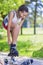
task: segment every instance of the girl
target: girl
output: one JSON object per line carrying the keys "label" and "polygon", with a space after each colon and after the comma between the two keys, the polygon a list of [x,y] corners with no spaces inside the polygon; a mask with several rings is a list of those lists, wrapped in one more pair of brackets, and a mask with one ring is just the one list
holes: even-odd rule
{"label": "girl", "polygon": [[[18,52],[16,48],[17,40],[19,33],[21,27],[24,21],[24,20],[28,14],[28,9],[25,5],[21,5],[18,10],[16,13],[16,11],[12,11],[5,17],[3,23],[3,27],[7,30],[8,42],[9,46],[10,44],[10,54],[9,52],[8,56],[13,56],[11,55],[16,56],[18,56]],[[12,41],[11,41],[10,37],[10,33],[11,33]]]}

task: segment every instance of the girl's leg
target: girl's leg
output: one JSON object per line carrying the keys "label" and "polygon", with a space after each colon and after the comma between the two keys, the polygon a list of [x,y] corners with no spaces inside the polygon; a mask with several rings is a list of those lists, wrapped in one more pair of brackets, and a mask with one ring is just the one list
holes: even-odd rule
{"label": "girl's leg", "polygon": [[20,26],[18,24],[13,30],[12,42],[14,44],[16,44],[19,33],[20,29]]}
{"label": "girl's leg", "polygon": [[17,52],[16,48],[17,36],[18,38],[20,28],[18,24],[15,28],[14,27],[11,33],[12,37],[12,42],[10,46],[10,54],[8,55],[18,56],[18,50]]}
{"label": "girl's leg", "polygon": [[[11,43],[9,45],[10,49],[9,47],[10,52],[9,52],[8,56],[12,56],[11,47],[12,49],[12,40]],[[11,29],[10,34],[11,32],[11,39],[13,37],[13,33]]]}

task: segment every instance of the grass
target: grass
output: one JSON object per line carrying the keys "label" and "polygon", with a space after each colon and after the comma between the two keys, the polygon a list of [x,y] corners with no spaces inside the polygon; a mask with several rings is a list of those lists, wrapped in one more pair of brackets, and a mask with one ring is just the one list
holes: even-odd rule
{"label": "grass", "polygon": [[[23,35],[18,37],[18,41],[21,41],[22,43],[22,45],[20,47],[24,44],[25,48],[24,46],[21,50],[21,47],[19,52],[21,53],[20,54],[21,55],[25,55],[30,57],[43,57],[43,51],[42,53],[43,48],[43,35]],[[39,49],[41,49],[42,47],[42,50]],[[20,52],[22,51],[23,53]],[[26,47],[25,45],[26,43]],[[21,44],[21,43],[20,42],[20,44]],[[18,45],[19,45],[19,44],[18,43]],[[38,54],[38,52],[39,52],[39,53]],[[35,54],[35,55],[34,56],[34,54]],[[42,55],[40,55],[40,54],[41,54]],[[38,55],[39,55],[39,56],[38,56]]]}
{"label": "grass", "polygon": [[[43,35],[41,33],[40,35],[38,34],[39,35],[35,34],[37,35],[29,34],[31,35],[27,34],[28,35],[22,34],[24,35],[19,35],[18,38],[17,48],[19,52],[19,55],[22,56],[37,57],[42,58],[43,58]],[[6,36],[3,38],[4,37],[0,38],[0,51],[5,52],[9,52],[9,46],[7,42],[7,37]],[[5,30],[4,32],[6,32]],[[2,35],[1,34],[1,36],[2,36]]]}
{"label": "grass", "polygon": [[38,50],[33,52],[33,57],[39,57],[43,58],[43,46],[42,48]]}

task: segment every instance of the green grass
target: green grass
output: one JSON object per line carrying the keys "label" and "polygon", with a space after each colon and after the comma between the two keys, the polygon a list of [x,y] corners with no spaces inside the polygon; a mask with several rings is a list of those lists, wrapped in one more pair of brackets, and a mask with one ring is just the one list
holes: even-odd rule
{"label": "green grass", "polygon": [[[25,55],[30,57],[43,57],[43,53],[42,50],[40,50],[42,48],[43,49],[43,35],[23,35],[18,37],[18,41],[20,42],[21,41],[22,42],[22,45],[19,46],[21,47],[24,44],[24,47],[22,49],[20,48],[19,52],[20,52],[20,55]],[[25,44],[26,44],[26,47]],[[22,50],[22,53],[21,53]],[[34,55],[34,54],[36,54]],[[40,54],[42,54],[40,55]],[[21,44],[21,43],[20,43]],[[19,44],[18,45],[19,45]],[[41,52],[40,51],[41,51]],[[39,53],[38,53],[39,52]],[[39,56],[38,56],[39,55]]]}
{"label": "green grass", "polygon": [[39,57],[43,58],[43,46],[42,48],[38,50],[33,52],[33,57]]}
{"label": "green grass", "polygon": [[[42,58],[43,58],[43,35],[39,34],[41,35],[37,35],[29,34],[31,35],[27,34],[29,35],[22,34],[24,35],[19,35],[18,38],[17,48],[19,52],[19,55],[22,56],[37,57]],[[9,46],[7,42],[7,37],[5,36],[1,38],[0,39],[0,51],[5,52],[9,52]],[[6,32],[5,30],[4,32]],[[2,37],[2,34],[1,35]],[[5,35],[5,34],[4,33],[4,35]]]}

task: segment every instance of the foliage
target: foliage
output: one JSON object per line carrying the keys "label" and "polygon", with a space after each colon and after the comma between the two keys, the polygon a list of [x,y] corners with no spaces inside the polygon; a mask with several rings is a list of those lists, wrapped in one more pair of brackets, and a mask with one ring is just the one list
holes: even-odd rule
{"label": "foliage", "polygon": [[24,0],[1,0],[0,3],[0,12],[4,13],[2,14],[7,14],[10,10],[14,9],[18,9],[19,6],[23,4],[24,4]]}

